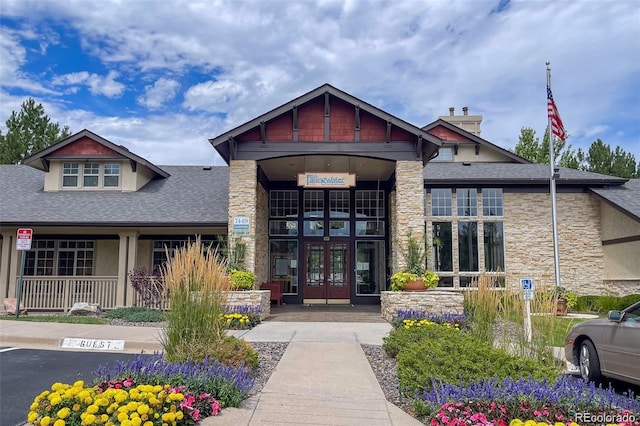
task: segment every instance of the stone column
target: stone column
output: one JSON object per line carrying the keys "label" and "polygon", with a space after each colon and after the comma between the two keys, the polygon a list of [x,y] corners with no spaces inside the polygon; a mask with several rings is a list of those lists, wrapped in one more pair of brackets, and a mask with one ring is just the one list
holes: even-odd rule
{"label": "stone column", "polygon": [[398,249],[402,250],[406,245],[407,237],[410,232],[415,239],[422,240],[424,237],[425,228],[424,215],[424,187],[423,166],[422,161],[397,161],[396,165],[395,218],[395,232],[391,235],[392,239],[392,273],[396,272],[404,266],[402,257],[397,253]]}
{"label": "stone column", "polygon": [[[231,160],[229,167],[229,205],[228,222],[229,242],[232,244],[239,239],[246,245],[245,262],[245,267],[250,271],[256,273],[256,240],[262,237],[256,233],[256,222],[258,218],[257,212],[258,200],[257,162],[253,160]],[[233,236],[233,224],[235,216],[245,216],[249,218],[249,228],[246,236]],[[266,252],[260,255],[267,256]]]}

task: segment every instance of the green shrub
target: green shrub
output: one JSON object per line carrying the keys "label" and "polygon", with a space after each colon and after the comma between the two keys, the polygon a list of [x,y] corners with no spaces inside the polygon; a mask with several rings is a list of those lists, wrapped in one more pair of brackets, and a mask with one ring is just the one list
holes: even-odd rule
{"label": "green shrub", "polygon": [[618,309],[621,310],[626,308],[639,301],[640,301],[640,294],[632,294],[621,297],[619,301],[619,305]]}
{"label": "green shrub", "polygon": [[575,308],[575,311],[580,312],[595,312],[598,310],[597,303],[599,296],[591,295],[587,295],[583,296],[578,296]]}
{"label": "green shrub", "polygon": [[104,315],[105,317],[111,319],[121,319],[128,322],[159,322],[164,321],[164,313],[159,310],[150,309],[143,307],[126,307],[122,308],[118,308],[108,311]]}
{"label": "green shrub", "polygon": [[503,378],[509,377],[514,378],[527,377],[556,379],[557,373],[554,368],[545,366],[535,360],[512,356],[464,332],[441,326],[392,330],[389,337],[385,340],[385,348],[390,354],[397,351],[398,369],[398,378],[404,391],[410,393],[415,390],[431,388],[432,380],[455,384],[468,384],[481,379],[494,377]]}
{"label": "green shrub", "polygon": [[251,272],[247,271],[237,270],[232,270],[229,274],[229,279],[231,286],[231,290],[253,290],[256,280],[256,275]]}
{"label": "green shrub", "polygon": [[232,336],[228,336],[217,345],[210,357],[214,359],[218,359],[223,364],[235,367],[239,367],[243,365],[246,367],[257,368],[259,363],[258,353],[249,343],[241,339],[236,338]]}
{"label": "green shrub", "polygon": [[606,313],[611,310],[618,310],[619,304],[620,306],[619,298],[615,296],[600,296],[596,303],[597,311]]}

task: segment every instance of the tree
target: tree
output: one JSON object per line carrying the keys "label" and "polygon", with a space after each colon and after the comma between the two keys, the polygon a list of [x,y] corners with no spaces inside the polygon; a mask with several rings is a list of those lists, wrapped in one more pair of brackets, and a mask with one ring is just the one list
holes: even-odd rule
{"label": "tree", "polygon": [[36,105],[34,99],[30,98],[22,103],[20,112],[13,111],[6,123],[8,131],[4,136],[0,130],[0,164],[20,164],[29,156],[67,137],[71,134],[68,126],[61,127],[59,123],[52,123],[46,114],[41,103]]}
{"label": "tree", "polygon": [[585,160],[586,165],[584,169],[588,171],[626,178],[640,177],[634,155],[626,152],[618,146],[613,152],[609,145],[605,144],[598,138],[590,147],[586,155]]}
{"label": "tree", "polygon": [[[549,136],[548,127],[543,137],[542,144],[537,137],[534,129],[522,127],[519,141],[515,148],[514,152],[518,155],[525,158],[534,163],[545,164],[549,164]],[[566,146],[566,141],[556,140],[554,144],[554,162],[562,167],[577,168],[580,166],[579,155],[571,147],[571,145]]]}

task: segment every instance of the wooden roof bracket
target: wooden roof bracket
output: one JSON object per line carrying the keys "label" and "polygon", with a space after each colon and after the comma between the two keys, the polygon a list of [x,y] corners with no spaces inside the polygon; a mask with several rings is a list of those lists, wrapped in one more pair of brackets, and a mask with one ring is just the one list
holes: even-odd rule
{"label": "wooden roof bracket", "polygon": [[422,135],[419,135],[417,139],[416,146],[416,158],[420,158],[422,157],[423,141]]}
{"label": "wooden roof bracket", "polygon": [[478,143],[476,143],[475,148],[475,155],[479,155],[480,149],[480,144]]}
{"label": "wooden roof bracket", "polygon": [[264,146],[266,143],[266,125],[264,121],[262,121],[261,120],[260,125],[261,141]]}
{"label": "wooden roof bracket", "polygon": [[324,93],[324,138],[327,142],[328,141],[330,137],[330,100],[329,93],[328,91]]}
{"label": "wooden roof bracket", "polygon": [[137,161],[130,159],[131,168],[134,173],[137,171]]}
{"label": "wooden roof bracket", "polygon": [[355,105],[354,110],[355,114],[354,139],[356,141],[360,141],[360,131],[361,127],[360,114],[360,109],[359,105]]}
{"label": "wooden roof bracket", "polygon": [[237,157],[237,145],[235,140],[232,135],[228,137],[229,151],[229,159],[234,161]]}
{"label": "wooden roof bracket", "polygon": [[456,143],[454,146],[454,155],[458,155],[459,145],[461,144]]}
{"label": "wooden roof bracket", "polygon": [[386,133],[386,137],[385,141],[386,143],[390,143],[391,139],[391,133],[392,123],[390,119],[389,121],[387,121]]}
{"label": "wooden roof bracket", "polygon": [[297,105],[294,104],[292,109],[293,119],[293,124],[292,122],[293,128],[293,141],[298,141],[298,127],[299,123],[298,118],[298,109]]}
{"label": "wooden roof bracket", "polygon": [[41,159],[41,163],[45,172],[49,172],[50,161],[48,159],[42,158]]}

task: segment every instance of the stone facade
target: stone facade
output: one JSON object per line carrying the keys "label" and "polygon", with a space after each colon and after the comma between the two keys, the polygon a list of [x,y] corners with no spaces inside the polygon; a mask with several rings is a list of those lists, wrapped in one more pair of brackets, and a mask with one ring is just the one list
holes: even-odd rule
{"label": "stone facade", "polygon": [[462,314],[464,311],[464,297],[462,293],[449,291],[437,291],[430,290],[422,292],[385,291],[381,292],[381,315],[383,319],[390,322],[396,314],[398,310],[415,310],[436,313],[436,314],[451,313]]}
{"label": "stone facade", "polygon": [[[393,200],[391,217],[393,225],[391,231],[391,252],[396,253],[406,245],[407,237],[410,232],[415,239],[421,240],[424,236],[424,189],[423,166],[422,161],[396,161],[396,189],[395,194],[391,199]],[[394,255],[392,259],[392,273],[399,271],[404,267],[402,256]]]}
{"label": "stone facade", "polygon": [[[518,285],[518,278],[531,276],[540,284],[553,286],[555,282],[550,197],[549,193],[504,193],[504,206],[505,266],[509,285]],[[604,253],[600,235],[601,226],[598,200],[586,193],[557,193],[557,204],[558,230],[561,285],[581,295],[602,293],[604,265]]]}
{"label": "stone facade", "polygon": [[[257,210],[258,203],[257,196],[258,192],[257,171],[257,163],[253,160],[231,160],[229,167],[229,198],[228,229],[230,240],[239,239],[246,245],[245,262],[245,267],[250,271],[256,273],[256,238]],[[249,229],[247,235],[238,237],[233,235],[233,224],[235,216],[245,216],[249,218]]]}
{"label": "stone facade", "polygon": [[254,309],[260,309],[260,319],[263,320],[270,316],[270,290],[254,290],[250,291],[230,291],[226,293],[226,307],[243,306],[249,306]]}
{"label": "stone facade", "polygon": [[269,281],[269,260],[268,256],[269,250],[268,219],[268,192],[258,183],[257,188],[256,221],[255,228],[255,264],[256,286]]}

